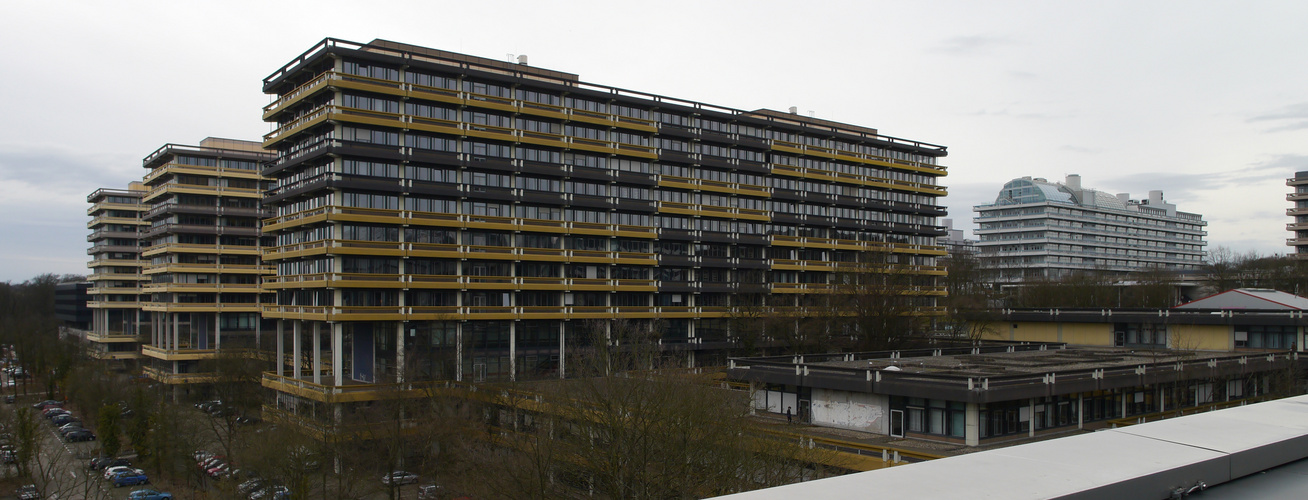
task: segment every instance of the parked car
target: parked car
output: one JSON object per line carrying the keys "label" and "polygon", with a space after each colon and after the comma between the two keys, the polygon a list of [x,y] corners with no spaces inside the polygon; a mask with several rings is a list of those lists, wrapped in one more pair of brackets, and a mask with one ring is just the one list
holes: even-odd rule
{"label": "parked car", "polygon": [[275,500],[282,500],[290,497],[290,490],[284,486],[276,485],[255,491],[247,497],[250,500],[262,500],[266,499]]}
{"label": "parked car", "polygon": [[393,486],[409,484],[414,484],[418,482],[419,476],[416,474],[404,471],[395,471],[382,477],[382,483],[389,486]]}
{"label": "parked car", "polygon": [[256,491],[266,486],[266,481],[260,478],[253,478],[238,485],[237,490],[240,495],[247,497]]}
{"label": "parked car", "polygon": [[16,396],[12,395],[6,395],[5,398],[5,403],[10,404],[14,404],[16,401]]}
{"label": "parked car", "polygon": [[92,432],[85,429],[81,429],[77,430],[74,430],[64,435],[64,440],[67,442],[76,442],[93,441],[97,438]]}
{"label": "parked car", "polygon": [[58,407],[52,407],[42,412],[42,416],[48,419],[61,415],[66,415],[71,414],[71,412],[62,408]]}
{"label": "parked car", "polygon": [[102,470],[109,467],[126,466],[130,466],[131,462],[128,459],[120,458],[100,457],[92,459],[91,460],[88,465],[88,469],[93,470]]}
{"label": "parked car", "polygon": [[442,489],[440,486],[433,484],[420,486],[418,490],[418,500],[436,500],[441,497]]}
{"label": "parked car", "polygon": [[34,484],[27,484],[29,485],[24,485],[18,488],[15,493],[19,500],[39,500],[41,496],[39,491]]}
{"label": "parked car", "polygon": [[59,427],[58,431],[61,436],[66,436],[70,432],[77,430],[83,429],[83,426],[81,422],[72,422]]}
{"label": "parked car", "polygon": [[113,486],[118,487],[145,484],[149,482],[149,478],[146,474],[142,473],[138,469],[130,472],[126,472],[114,475],[111,479]]}
{"label": "parked car", "polygon": [[170,493],[161,492],[151,489],[141,489],[130,492],[126,498],[129,500],[172,500],[174,496]]}
{"label": "parked car", "polygon": [[32,408],[40,410],[44,410],[50,407],[62,407],[63,402],[56,400],[46,400],[39,402],[32,405]]}
{"label": "parked car", "polygon": [[57,427],[61,427],[68,424],[73,423],[79,423],[82,421],[80,419],[70,414],[61,415],[51,418],[51,423]]}
{"label": "parked car", "polygon": [[218,478],[229,470],[230,470],[230,465],[226,463],[220,463],[209,469],[205,471],[208,475],[213,478]]}
{"label": "parked car", "polygon": [[129,466],[113,466],[105,468],[102,474],[103,478],[107,480],[113,477],[114,475],[125,472],[132,472],[137,470]]}

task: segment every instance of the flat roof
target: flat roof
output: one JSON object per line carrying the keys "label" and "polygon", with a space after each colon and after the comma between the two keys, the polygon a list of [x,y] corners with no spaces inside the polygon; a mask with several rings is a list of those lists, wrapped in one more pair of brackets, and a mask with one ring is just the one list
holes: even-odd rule
{"label": "flat roof", "polygon": [[[906,374],[954,375],[961,377],[977,377],[1049,373],[1053,371],[1063,371],[1133,367],[1180,359],[1196,357],[1195,353],[1164,349],[1152,350],[1134,350],[1122,348],[1101,348],[1068,347],[1060,349],[984,353],[980,354],[948,354],[903,358],[862,359],[845,361],[810,362],[810,366],[824,366],[846,368],[899,371]],[[1226,357],[1230,353],[1215,353],[1218,357]],[[1197,356],[1207,358],[1214,357],[1206,353]]]}
{"label": "flat roof", "polygon": [[[757,500],[809,498],[862,498],[873,492],[887,498],[1045,499],[1052,498],[1167,498],[1175,492],[1197,491],[1308,458],[1308,395],[1245,406],[901,466],[719,497],[734,500]],[[1293,482],[1298,497],[1308,482],[1301,465],[1295,474],[1285,475],[1276,487],[1285,488],[1284,480]],[[1256,487],[1258,483],[1233,483],[1220,490],[1225,494],[1237,493],[1241,487]]]}

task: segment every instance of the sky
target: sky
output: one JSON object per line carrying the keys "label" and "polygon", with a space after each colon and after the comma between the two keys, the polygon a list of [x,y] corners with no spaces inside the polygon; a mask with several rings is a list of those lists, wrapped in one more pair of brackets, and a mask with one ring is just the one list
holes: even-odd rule
{"label": "sky", "polygon": [[955,224],[973,238],[972,206],[991,203],[1005,182],[1024,175],[1059,181],[1080,173],[1084,187],[1141,198],[1158,189],[1182,211],[1202,213],[1208,222],[1208,246],[1267,255],[1287,253],[1286,179],[1308,168],[1308,65],[1301,51],[1308,46],[1308,1],[1121,1],[681,1],[496,1],[286,2],[54,1],[8,3],[0,27],[0,219],[0,281],[19,282],[43,273],[87,274],[87,195],[101,187],[122,188],[146,174],[140,160],[167,143],[194,145],[207,136],[257,140],[272,129],[259,116],[270,98],[261,92],[261,80],[326,37],[364,43],[378,38],[504,60],[526,53],[531,65],[579,74],[583,81],[746,110],[795,108],[807,115],[876,128],[881,134],[948,146],[945,203]]}

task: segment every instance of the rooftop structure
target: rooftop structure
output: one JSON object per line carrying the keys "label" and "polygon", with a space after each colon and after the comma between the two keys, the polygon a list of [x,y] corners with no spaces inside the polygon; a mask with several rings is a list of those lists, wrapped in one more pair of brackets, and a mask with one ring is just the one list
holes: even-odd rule
{"label": "rooftop structure", "polygon": [[274,181],[263,202],[277,211],[263,229],[277,241],[263,256],[276,270],[265,286],[277,296],[263,313],[278,320],[278,359],[291,360],[264,377],[283,409],[306,415],[318,403],[337,403],[330,418],[348,422],[354,407],[383,396],[383,384],[424,380],[502,380],[566,375],[566,350],[592,335],[613,336],[616,328],[652,329],[661,344],[685,350],[688,364],[719,354],[733,337],[728,320],[742,290],[760,291],[767,308],[800,312],[806,301],[831,291],[836,268],[866,253],[883,254],[896,270],[915,277],[914,314],[937,314],[940,226],[944,146],[882,135],[875,129],[766,110],[746,111],[583,82],[577,75],[380,40],[365,45],[328,38],[264,79],[264,90],[275,97],[262,116],[275,127],[263,142],[277,157],[263,173]]}
{"label": "rooftop structure", "polygon": [[1016,282],[1033,279],[1055,279],[1072,273],[1098,271],[1121,274],[1147,270],[1189,271],[1201,268],[1204,254],[1206,223],[1200,214],[1178,211],[1175,205],[1164,200],[1162,191],[1151,191],[1146,199],[1132,199],[1126,194],[1115,195],[1082,187],[1080,175],[1069,175],[1064,183],[1055,183],[1039,178],[1024,177],[1006,183],[993,204],[976,206],[979,241],[977,245],[983,265],[992,270],[997,281]]}

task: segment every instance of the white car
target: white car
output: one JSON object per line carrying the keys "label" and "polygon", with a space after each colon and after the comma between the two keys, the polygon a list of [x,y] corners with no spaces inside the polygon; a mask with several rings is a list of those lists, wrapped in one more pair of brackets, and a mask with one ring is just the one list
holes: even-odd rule
{"label": "white car", "polygon": [[416,474],[404,471],[395,471],[387,475],[383,476],[382,480],[383,484],[390,486],[397,485],[414,484],[418,482],[419,476]]}
{"label": "white car", "polygon": [[130,472],[141,473],[145,472],[139,469],[135,469],[129,466],[116,466],[114,467],[106,468],[103,477],[107,480],[111,478],[115,475],[119,473]]}

